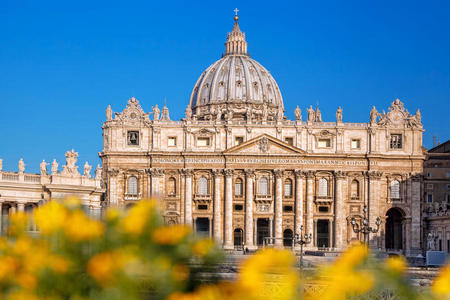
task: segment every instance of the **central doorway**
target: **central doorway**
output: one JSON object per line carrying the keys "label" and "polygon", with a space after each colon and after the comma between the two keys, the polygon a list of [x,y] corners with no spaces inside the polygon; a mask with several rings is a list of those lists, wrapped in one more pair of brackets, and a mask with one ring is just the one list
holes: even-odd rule
{"label": "central doorway", "polygon": [[257,244],[258,246],[262,246],[264,243],[264,239],[265,237],[269,237],[269,219],[267,218],[258,218],[257,223]]}
{"label": "central doorway", "polygon": [[205,236],[209,236],[210,233],[209,220],[208,218],[197,218],[195,222],[196,228],[196,233],[199,235]]}
{"label": "central doorway", "polygon": [[318,220],[317,223],[317,247],[320,248],[329,248],[330,246],[330,239],[329,224],[329,220]]}

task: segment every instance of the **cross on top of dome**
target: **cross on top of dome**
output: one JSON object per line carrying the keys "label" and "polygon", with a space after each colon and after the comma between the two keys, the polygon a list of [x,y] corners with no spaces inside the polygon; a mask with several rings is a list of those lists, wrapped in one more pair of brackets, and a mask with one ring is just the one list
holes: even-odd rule
{"label": "cross on top of dome", "polygon": [[226,49],[225,50],[225,55],[247,55],[247,43],[245,39],[245,34],[240,31],[238,22],[239,18],[237,14],[240,11],[236,8],[234,11],[235,15],[234,19],[235,21],[232,32],[227,34],[227,40],[225,44]]}

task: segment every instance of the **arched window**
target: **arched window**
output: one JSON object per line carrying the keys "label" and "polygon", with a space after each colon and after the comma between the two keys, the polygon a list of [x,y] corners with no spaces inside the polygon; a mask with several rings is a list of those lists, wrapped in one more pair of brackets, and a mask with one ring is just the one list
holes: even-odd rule
{"label": "arched window", "polygon": [[328,180],[325,178],[320,178],[319,181],[319,187],[318,196],[321,197],[327,197],[328,195]]}
{"label": "arched window", "polygon": [[167,191],[168,195],[176,195],[176,179],[174,177],[170,177],[168,181]]}
{"label": "arched window", "polygon": [[242,179],[238,178],[237,178],[235,182],[235,196],[242,196],[243,194],[243,183]]}
{"label": "arched window", "polygon": [[292,195],[292,180],[288,178],[288,179],[285,180],[284,187],[284,196],[287,197],[291,197]]}
{"label": "arched window", "polygon": [[198,181],[198,194],[201,195],[207,195],[208,193],[208,181],[206,177],[201,177]]}
{"label": "arched window", "polygon": [[260,195],[268,195],[269,191],[268,186],[268,179],[265,177],[263,177],[259,179],[259,183],[258,190]]}
{"label": "arched window", "polygon": [[351,186],[351,198],[354,199],[359,199],[359,183],[356,179],[352,181]]}
{"label": "arched window", "polygon": [[390,185],[391,193],[391,199],[400,199],[400,185],[399,181],[395,180],[393,180]]}
{"label": "arched window", "polygon": [[137,177],[133,176],[130,176],[128,180],[128,194],[133,195],[137,195],[138,193],[138,181]]}

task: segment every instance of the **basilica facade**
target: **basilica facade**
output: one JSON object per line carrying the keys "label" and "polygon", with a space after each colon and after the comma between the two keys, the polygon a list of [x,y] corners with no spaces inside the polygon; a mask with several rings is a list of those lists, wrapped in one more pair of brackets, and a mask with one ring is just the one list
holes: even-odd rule
{"label": "basilica facade", "polygon": [[354,233],[366,223],[378,231],[369,236],[370,245],[376,249],[403,252],[409,255],[420,253],[423,240],[421,206],[423,161],[421,116],[419,110],[412,116],[398,98],[391,103],[386,112],[379,113],[375,107],[367,111],[368,123],[349,123],[343,121],[343,110],[338,107],[335,122],[323,122],[319,108],[307,107],[304,119],[300,107],[295,110],[295,120],[286,119],[282,95],[276,82],[268,70],[248,55],[245,34],[240,30],[237,15],[232,32],[228,33],[223,56],[201,74],[191,93],[183,120],[171,120],[166,105],[161,110],[156,104],[150,113],[143,111],[138,100],[131,97],[123,111],[114,113],[111,107],[107,108],[105,121],[102,127],[104,147],[99,154],[102,160],[102,179],[105,185],[104,205],[128,206],[143,198],[156,197],[160,200],[163,217],[168,224],[183,223],[191,225],[196,232],[208,235],[220,242],[226,250],[241,247],[255,249],[269,243],[279,247],[291,247],[293,235],[312,234],[310,249],[342,249],[354,241],[363,239],[362,233]]}

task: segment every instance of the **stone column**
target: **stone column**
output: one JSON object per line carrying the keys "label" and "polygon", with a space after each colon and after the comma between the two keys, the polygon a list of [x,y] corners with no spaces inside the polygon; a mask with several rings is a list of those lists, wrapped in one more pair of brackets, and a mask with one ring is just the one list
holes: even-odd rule
{"label": "stone column", "polygon": [[343,182],[347,175],[347,174],[341,171],[336,171],[335,174],[336,185],[335,206],[335,220],[334,224],[335,230],[335,247],[339,250],[345,248],[344,241],[346,225],[345,206],[343,195]]}
{"label": "stone column", "polygon": [[303,216],[304,214],[303,209],[304,205],[303,192],[303,179],[305,176],[304,172],[300,170],[295,170],[296,181],[295,190],[295,223],[295,233],[293,234],[298,234],[300,237],[300,229],[303,224]]}
{"label": "stone column", "polygon": [[220,180],[223,174],[223,171],[219,169],[215,169],[213,170],[214,180],[214,220],[213,224],[214,232],[214,237],[217,242],[221,241],[222,239],[221,214],[221,209],[222,205],[220,197],[220,193],[221,189],[220,184]]}
{"label": "stone column", "polygon": [[[369,182],[368,184],[369,194],[368,201],[369,223],[372,228],[376,228],[376,221],[377,217],[383,217],[379,210],[379,199],[378,195],[379,185],[379,181],[382,175],[382,172],[374,171],[368,171],[368,178]],[[380,226],[379,232],[370,234],[369,245],[372,247],[377,248],[381,248],[381,244],[379,240],[382,228],[385,223]]]}
{"label": "stone column", "polygon": [[275,186],[276,190],[275,195],[276,198],[275,201],[275,236],[276,239],[274,244],[281,247],[282,243],[282,181],[283,171],[279,169],[275,169],[277,170],[274,170],[275,176]]}
{"label": "stone column", "polygon": [[269,218],[269,236],[272,237],[273,237],[273,218]]}
{"label": "stone column", "polygon": [[0,234],[4,233],[3,232],[3,206],[2,208],[3,203],[1,201],[0,203]]}
{"label": "stone column", "polygon": [[411,241],[410,243],[411,247],[408,252],[407,248],[407,255],[412,255],[416,255],[421,253],[421,249],[420,245],[422,233],[421,226],[421,208],[420,210],[421,202],[421,182],[422,178],[419,174],[412,177],[411,192],[411,222],[410,229],[411,235],[410,237]]}
{"label": "stone column", "polygon": [[112,168],[108,170],[108,174],[109,188],[108,187],[109,204],[114,206],[119,204],[118,203],[118,192],[117,177],[119,173],[119,170],[115,168]]}
{"label": "stone column", "polygon": [[224,243],[224,248],[229,250],[233,249],[232,236],[233,229],[232,222],[232,200],[233,202],[232,193],[232,185],[233,173],[234,173],[233,169],[225,169],[225,210],[225,215],[224,230],[225,234]]}
{"label": "stone column", "polygon": [[191,169],[182,169],[183,173],[185,176],[185,224],[191,225],[192,223],[192,180],[193,170]]}
{"label": "stone column", "polygon": [[153,197],[160,198],[164,193],[164,191],[161,191],[160,188],[160,180],[163,175],[164,175],[164,171],[162,169],[158,168],[151,168],[150,172],[151,176],[151,196]]}
{"label": "stone column", "polygon": [[24,212],[24,208],[25,204],[23,203],[18,202],[17,205],[18,212]]}
{"label": "stone column", "polygon": [[313,214],[314,202],[313,204],[314,198],[313,189],[315,174],[313,171],[308,171],[306,177],[307,175],[307,190],[306,199],[307,203],[306,222],[306,228],[305,233],[309,234],[311,233],[314,240],[316,240],[316,233],[314,232],[313,221]]}
{"label": "stone column", "polygon": [[254,174],[254,170],[250,169],[245,170],[246,178],[246,205],[245,228],[245,246],[250,249],[254,249],[253,236],[253,190]]}

